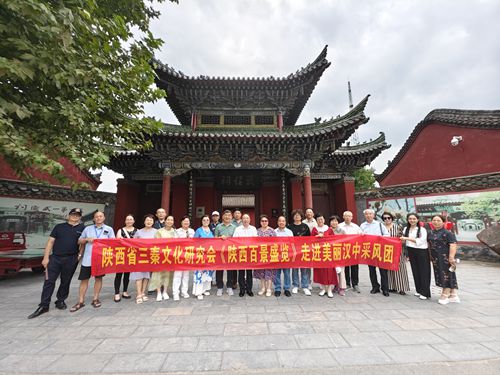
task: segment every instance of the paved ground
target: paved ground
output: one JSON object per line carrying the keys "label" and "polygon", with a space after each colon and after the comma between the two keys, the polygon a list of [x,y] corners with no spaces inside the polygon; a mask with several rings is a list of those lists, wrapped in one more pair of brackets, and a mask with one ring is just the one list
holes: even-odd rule
{"label": "paved ground", "polygon": [[[32,320],[25,319],[38,305],[43,278],[26,272],[15,278],[0,281],[0,373],[127,373],[184,372],[280,374],[298,373],[319,374],[339,370],[347,374],[433,374],[500,374],[500,266],[462,261],[457,272],[463,303],[444,306],[437,305],[438,290],[434,290],[432,301],[421,301],[412,295],[384,297],[369,294],[368,269],[364,266],[360,267],[362,294],[348,293],[344,298],[336,295],[334,299],[300,294],[292,297],[208,297],[201,301],[190,299],[175,303],[171,300],[136,305],[133,300],[112,301],[112,275],[105,278],[102,309],[94,309],[89,304],[82,310],[73,314],[53,308],[49,313]],[[75,303],[78,283],[75,276],[68,305]]]}

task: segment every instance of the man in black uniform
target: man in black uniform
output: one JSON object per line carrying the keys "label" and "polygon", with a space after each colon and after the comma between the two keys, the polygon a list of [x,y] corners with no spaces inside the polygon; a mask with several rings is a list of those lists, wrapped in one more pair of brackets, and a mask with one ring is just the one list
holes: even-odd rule
{"label": "man in black uniform", "polygon": [[55,288],[55,284],[59,275],[61,280],[57,295],[57,299],[55,303],[56,308],[63,310],[67,308],[65,301],[69,294],[69,289],[72,277],[76,270],[79,260],[79,249],[78,240],[84,229],[84,224],[80,222],[82,212],[80,208],[72,208],[69,213],[67,222],[58,224],[55,226],[50,235],[46,245],[42,264],[45,268],[45,280],[42,291],[41,301],[37,310],[27,317],[30,319],[37,317],[49,311],[50,301]]}

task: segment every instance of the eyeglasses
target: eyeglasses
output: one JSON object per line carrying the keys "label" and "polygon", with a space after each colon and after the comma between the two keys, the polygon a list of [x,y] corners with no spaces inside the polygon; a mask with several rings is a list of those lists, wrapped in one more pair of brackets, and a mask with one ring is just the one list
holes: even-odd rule
{"label": "eyeglasses", "polygon": [[268,222],[268,220],[264,219],[262,219],[261,222]]}
{"label": "eyeglasses", "polygon": [[386,220],[392,220],[392,217],[383,217],[384,222]]}

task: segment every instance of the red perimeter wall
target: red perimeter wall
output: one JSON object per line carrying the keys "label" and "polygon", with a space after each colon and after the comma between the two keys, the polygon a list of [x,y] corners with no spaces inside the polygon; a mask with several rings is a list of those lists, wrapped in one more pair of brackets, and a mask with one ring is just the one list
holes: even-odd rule
{"label": "red perimeter wall", "polygon": [[[66,159],[62,159],[58,161],[64,166],[64,175],[74,182],[81,183],[87,183],[91,190],[96,190],[100,183],[91,178],[89,175],[77,167],[70,161]],[[0,155],[0,178],[5,179],[19,181],[25,181],[15,174],[14,170],[10,167],[4,159]],[[61,186],[61,182],[46,174],[38,171],[27,171],[30,173],[36,178],[57,186]]]}
{"label": "red perimeter wall", "polygon": [[[429,124],[422,130],[398,163],[383,180],[379,181],[381,186],[386,186],[450,178],[496,172],[500,171],[500,130],[494,129],[489,130],[485,129],[467,128],[436,124]],[[462,136],[464,140],[454,147],[449,144],[453,136]]]}

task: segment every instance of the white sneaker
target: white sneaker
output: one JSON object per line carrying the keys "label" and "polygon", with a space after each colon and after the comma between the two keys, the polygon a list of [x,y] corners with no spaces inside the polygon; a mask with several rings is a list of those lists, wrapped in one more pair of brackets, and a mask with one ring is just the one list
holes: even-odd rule
{"label": "white sneaker", "polygon": [[187,293],[182,293],[182,297],[186,299],[190,298],[190,295]]}
{"label": "white sneaker", "polygon": [[223,294],[223,289],[218,289],[216,295],[218,296],[222,296]]}
{"label": "white sneaker", "polygon": [[227,293],[229,296],[233,296],[234,294],[233,289],[231,288],[227,288]]}
{"label": "white sneaker", "polygon": [[206,291],[202,294],[205,296],[210,296],[210,292],[208,291]]}
{"label": "white sneaker", "polygon": [[167,292],[163,292],[163,295],[162,293],[163,300],[169,300],[170,297],[169,296]]}
{"label": "white sneaker", "polygon": [[311,292],[308,288],[304,288],[303,291],[306,296],[311,296]]}
{"label": "white sneaker", "polygon": [[333,298],[334,296],[332,291],[328,291],[327,295],[328,295],[329,298]]}
{"label": "white sneaker", "polygon": [[267,289],[266,294],[265,293],[266,297],[270,297],[272,294],[272,293],[271,289]]}
{"label": "white sneaker", "polygon": [[[324,296],[326,293],[327,292],[323,289],[321,289],[319,293],[319,296]],[[304,292],[305,294],[305,289]]]}
{"label": "white sneaker", "polygon": [[422,300],[426,300],[429,298],[425,297],[427,296],[419,295],[419,299]]}
{"label": "white sneaker", "polygon": [[450,301],[449,298],[445,298],[447,299],[440,299],[439,298],[438,303],[442,305],[446,305],[449,304]]}
{"label": "white sneaker", "polygon": [[452,303],[459,303],[461,302],[459,296],[457,295],[455,296],[450,296],[449,298],[449,302]]}
{"label": "white sneaker", "polygon": [[298,292],[298,288],[297,287],[293,287],[292,290],[292,292],[293,294],[297,294]]}
{"label": "white sneaker", "polygon": [[197,298],[199,300],[203,300],[204,299],[203,295],[198,295]]}
{"label": "white sneaker", "polygon": [[413,294],[415,295],[413,296],[420,297],[421,295],[421,294],[417,292]]}
{"label": "white sneaker", "polygon": [[173,298],[174,301],[180,301],[180,299],[179,295],[174,295]]}
{"label": "white sneaker", "polygon": [[162,300],[162,295],[161,293],[157,293],[156,301],[159,302],[163,301]]}

